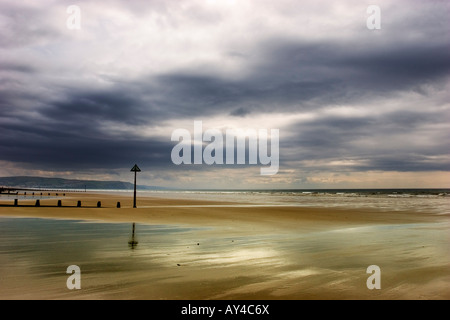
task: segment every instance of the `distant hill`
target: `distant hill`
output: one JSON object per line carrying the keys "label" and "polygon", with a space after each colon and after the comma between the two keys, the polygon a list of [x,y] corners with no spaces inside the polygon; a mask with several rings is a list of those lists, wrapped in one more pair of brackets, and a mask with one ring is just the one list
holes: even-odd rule
{"label": "distant hill", "polygon": [[[130,190],[134,189],[134,184],[128,182],[116,181],[81,180],[57,178],[31,177],[25,176],[17,176],[15,177],[0,177],[0,186],[7,187],[37,188],[62,189],[92,189],[115,190]],[[137,190],[163,190],[166,188],[155,186],[138,185]]]}

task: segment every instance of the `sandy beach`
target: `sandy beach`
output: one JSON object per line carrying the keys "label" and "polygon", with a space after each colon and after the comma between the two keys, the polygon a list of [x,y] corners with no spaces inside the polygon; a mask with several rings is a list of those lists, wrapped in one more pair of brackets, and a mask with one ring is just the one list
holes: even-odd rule
{"label": "sandy beach", "polygon": [[[106,228],[99,242],[99,235],[85,236],[77,231],[70,231],[72,238],[64,240],[67,230],[54,228],[53,233],[62,237],[51,241],[45,238],[45,227],[42,234],[29,236],[27,242],[42,238],[47,247],[36,247],[31,255],[9,249],[15,239],[3,239],[3,248],[0,254],[0,299],[274,299],[450,299],[449,215],[409,211],[391,211],[363,208],[326,208],[314,207],[249,205],[244,203],[139,197],[138,208],[133,208],[130,196],[95,193],[67,193],[61,198],[63,207],[56,207],[57,199],[41,199],[39,207],[34,207],[35,200],[19,200],[19,207],[13,207],[11,200],[0,200],[0,220],[12,225],[20,231],[20,225],[16,221],[68,221],[77,226],[92,225],[93,231]],[[64,268],[73,264],[81,266],[82,290],[68,290],[65,285],[67,276]],[[366,282],[370,275],[366,271],[370,265],[379,265],[381,272],[381,289],[368,289]],[[133,222],[136,226],[137,247],[131,249],[125,241],[130,238]],[[76,207],[78,200],[83,204],[81,208]],[[23,249],[30,245],[24,240]],[[121,202],[121,208],[116,208],[117,202]],[[73,247],[63,249],[62,244]],[[45,255],[52,256],[43,262]],[[83,240],[83,246],[75,243]],[[101,200],[101,208],[96,207]],[[30,227],[30,232],[38,232]]]}

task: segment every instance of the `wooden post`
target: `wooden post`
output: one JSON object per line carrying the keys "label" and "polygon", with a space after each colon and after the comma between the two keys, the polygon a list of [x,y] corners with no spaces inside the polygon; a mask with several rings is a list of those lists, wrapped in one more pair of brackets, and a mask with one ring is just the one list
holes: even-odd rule
{"label": "wooden post", "polygon": [[137,171],[133,172],[135,173],[134,178],[134,195],[133,208],[136,208],[137,207],[136,203],[137,191],[136,183],[137,185]]}
{"label": "wooden post", "polygon": [[131,171],[135,173],[134,178],[134,195],[133,208],[137,208],[136,203],[136,199],[137,181],[137,172],[139,172],[141,171],[139,167],[135,164]]}

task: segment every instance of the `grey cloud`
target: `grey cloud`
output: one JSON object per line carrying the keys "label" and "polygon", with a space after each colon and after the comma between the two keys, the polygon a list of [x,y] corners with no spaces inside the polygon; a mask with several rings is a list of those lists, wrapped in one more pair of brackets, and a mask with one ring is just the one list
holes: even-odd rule
{"label": "grey cloud", "polygon": [[[0,4],[0,17],[4,25],[0,33],[0,43],[2,47],[12,49],[27,46],[42,46],[54,42],[64,36],[61,30],[56,29],[50,25],[48,20],[47,5],[28,7],[24,4],[20,3],[5,2]],[[61,6],[61,22],[65,22],[65,7]]]}
{"label": "grey cloud", "polygon": [[77,93],[69,97],[67,101],[58,101],[51,104],[40,113],[48,119],[61,121],[80,122],[87,121],[93,124],[98,123],[105,120],[118,121],[129,124],[140,124],[145,123],[145,119],[151,114],[150,108],[144,108],[139,98],[127,92],[119,91],[111,91],[107,92],[102,91],[98,92],[82,93]]}
{"label": "grey cloud", "polygon": [[255,72],[252,83],[259,83],[264,89],[267,98],[275,97],[276,101],[290,105],[294,104],[301,105],[305,101],[314,100],[314,107],[320,107],[328,104],[347,103],[356,103],[368,99],[373,99],[380,94],[387,96],[402,90],[409,90],[421,84],[434,84],[448,77],[450,69],[450,61],[447,54],[450,48],[450,43],[440,44],[415,43],[406,45],[396,44],[380,49],[376,44],[369,44],[362,50],[354,50],[352,43],[321,43],[315,44],[273,41],[276,43],[267,44],[266,55],[266,62],[260,65],[260,71]]}
{"label": "grey cloud", "polygon": [[3,72],[10,72],[19,73],[32,74],[37,72],[37,69],[33,66],[23,63],[19,63],[11,62],[7,63],[3,62],[0,62],[0,70]]}
{"label": "grey cloud", "polygon": [[[287,129],[291,138],[284,141],[281,148],[288,150],[294,148],[297,152],[290,152],[285,161],[318,161],[317,168],[321,166],[321,160],[331,161],[350,160],[356,161],[357,165],[339,166],[339,170],[345,169],[352,171],[364,170],[409,171],[449,170],[450,162],[441,159],[446,155],[446,142],[450,136],[450,132],[445,133],[438,129],[433,130],[429,128],[421,130],[422,126],[428,127],[432,124],[439,126],[445,125],[446,118],[439,114],[427,112],[408,111],[400,112],[396,111],[378,116],[370,116],[349,118],[339,117],[324,117],[308,122],[302,122]],[[321,168],[326,171],[336,170],[336,167]],[[417,132],[421,131],[422,136]]]}
{"label": "grey cloud", "polygon": [[[53,169],[117,168],[139,160],[150,167],[174,170],[210,170],[210,167],[175,167],[170,160],[170,151],[174,144],[168,137],[167,141],[124,134],[119,137],[101,129],[102,125],[124,124],[129,127],[157,124],[161,122],[197,117],[224,116],[248,117],[269,113],[284,113],[288,118],[291,113],[312,112],[319,115],[318,119],[284,128],[288,138],[281,140],[280,162],[282,166],[295,168],[299,161],[355,160],[358,165],[350,166],[345,170],[389,170],[409,171],[448,170],[450,165],[443,160],[448,153],[449,133],[432,128],[434,124],[444,128],[449,115],[445,99],[433,97],[434,89],[441,92],[449,82],[450,62],[448,55],[450,44],[442,11],[440,3],[426,6],[427,17],[420,17],[420,36],[412,37],[410,16],[383,25],[383,33],[378,35],[365,30],[356,35],[343,37],[342,41],[327,39],[323,34],[315,40],[287,37],[262,36],[241,52],[238,41],[234,48],[222,48],[226,56],[235,58],[245,65],[245,73],[229,79],[218,71],[203,69],[176,70],[156,75],[146,71],[145,61],[129,61],[143,67],[141,76],[129,77],[125,80],[115,76],[109,78],[109,87],[100,87],[94,81],[78,82],[67,80],[80,75],[70,62],[57,75],[58,68],[45,68],[19,50],[0,63],[0,160],[28,163],[38,168]],[[33,9],[4,2],[0,7],[7,28],[0,31],[1,50],[25,49],[50,46],[56,49],[61,45],[61,30],[55,30],[46,21],[45,7]],[[172,18],[165,22],[176,28],[177,22],[170,10],[178,10],[200,24],[207,25],[216,21],[226,22],[226,17],[192,5],[182,10],[178,1],[157,1],[145,5],[140,1],[131,1],[126,11],[138,18],[153,10]],[[403,105],[400,110],[360,117],[323,116],[323,109],[343,104],[370,109],[383,101],[400,99],[399,93],[418,92],[427,102],[423,105]],[[81,70],[80,78],[98,74],[95,69]],[[89,61],[89,46],[84,58],[92,67],[99,61]],[[113,1],[109,5],[125,8],[125,2]],[[314,170],[331,170],[336,169],[317,166]]]}
{"label": "grey cloud", "polygon": [[64,133],[59,128],[57,131],[45,130],[31,134],[23,133],[24,140],[3,140],[0,146],[0,154],[2,154],[2,160],[29,163],[38,168],[58,171],[98,169],[110,169],[126,167],[132,162],[138,162],[153,168],[166,167],[170,161],[170,154],[171,146],[170,142],[162,142],[150,139],[145,140],[127,139],[122,140],[108,139],[104,137],[96,137],[83,138],[82,135],[76,136]]}
{"label": "grey cloud", "polygon": [[450,170],[450,163],[446,163],[432,162],[426,157],[420,155],[412,154],[396,154],[395,157],[390,157],[386,156],[382,158],[377,158],[376,155],[371,158],[366,166],[357,169],[364,170],[372,170],[395,171],[405,172],[418,171],[446,171]]}
{"label": "grey cloud", "polygon": [[320,108],[335,104],[356,104],[381,97],[388,97],[401,91],[415,90],[422,85],[435,85],[447,78],[450,71],[450,62],[448,55],[450,44],[440,45],[415,44],[400,46],[384,47],[381,51],[375,46],[353,52],[351,43],[345,45],[338,43],[323,43],[315,44],[288,42],[273,40],[260,47],[261,60],[245,80],[224,80],[219,77],[198,75],[193,72],[181,74],[167,74],[158,79],[159,86],[166,94],[174,111],[184,114],[196,114],[229,113],[233,115],[245,115],[252,112],[271,112],[308,110]]}

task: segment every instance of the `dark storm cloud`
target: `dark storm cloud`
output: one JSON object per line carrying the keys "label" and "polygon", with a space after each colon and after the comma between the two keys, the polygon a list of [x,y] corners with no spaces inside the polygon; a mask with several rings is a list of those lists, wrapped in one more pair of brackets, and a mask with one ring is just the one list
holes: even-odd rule
{"label": "dark storm cloud", "polygon": [[[348,118],[337,116],[333,117],[327,116],[307,122],[302,122],[286,129],[292,132],[291,139],[285,140],[281,146],[286,150],[297,150],[285,156],[284,161],[309,161],[308,166],[312,169],[320,169],[326,171],[340,170],[361,171],[369,170],[396,171],[419,171],[448,170],[450,166],[446,149],[447,142],[450,137],[450,132],[439,129],[445,125],[448,114],[444,115],[434,113],[402,111],[370,116]],[[337,166],[333,165],[324,166],[324,162],[336,162],[343,161],[355,161],[355,164]],[[313,164],[316,159],[318,164]],[[431,124],[436,126],[435,130]],[[424,137],[426,141],[421,141]]]}
{"label": "dark storm cloud", "polygon": [[394,171],[406,172],[417,171],[450,171],[450,163],[446,162],[442,162],[430,161],[430,159],[424,156],[409,153],[403,154],[399,153],[394,156],[390,157],[387,155],[378,159],[376,155],[372,157],[367,165],[357,169],[364,170],[371,170]]}
{"label": "dark storm cloud", "polygon": [[[353,56],[352,51],[346,52],[338,45],[307,46],[289,44],[270,49],[265,62],[246,79],[237,81],[224,80],[217,77],[192,74],[167,74],[151,81],[145,78],[137,80],[133,85],[119,83],[107,90],[70,90],[63,101],[51,101],[36,110],[43,119],[38,121],[24,117],[23,127],[3,126],[7,137],[15,136],[18,140],[14,149],[9,146],[7,141],[3,141],[3,160],[18,160],[25,154],[24,150],[42,153],[42,157],[34,157],[33,161],[47,163],[50,159],[68,166],[93,166],[100,160],[121,163],[120,157],[111,157],[110,149],[128,149],[123,142],[115,141],[117,138],[94,129],[105,120],[132,125],[150,125],[162,120],[176,118],[200,116],[204,118],[217,114],[228,114],[242,116],[260,112],[284,112],[303,110],[317,110],[336,103],[358,104],[365,97],[411,89],[425,82],[432,83],[444,77],[449,70],[449,65],[441,48],[403,49],[393,48],[390,53],[370,53],[360,56]],[[432,123],[440,118],[434,114],[429,115],[411,112],[399,112],[380,119],[372,118],[324,118],[309,125],[302,124],[300,139],[284,143],[284,148],[299,148],[304,159],[331,158],[327,150],[332,150],[334,158],[366,152],[362,147],[350,149],[348,143],[357,137],[371,137],[382,131],[391,130],[394,134],[404,131],[412,133],[418,123]],[[47,142],[47,148],[34,148],[19,139],[23,135],[25,140],[31,135],[38,136]],[[371,163],[377,168],[387,170],[398,167],[380,159]],[[60,142],[54,137],[67,135],[65,145],[74,145],[73,149],[65,146],[64,152],[52,152],[61,149]],[[33,67],[10,67],[24,73],[33,71]],[[169,155],[171,145],[168,141],[163,148]],[[419,168],[413,165],[401,167],[413,170]],[[145,152],[152,153],[154,149],[148,148]],[[440,167],[430,164],[429,169]],[[27,128],[36,131],[30,133]],[[425,52],[428,60],[424,60]]]}
{"label": "dark storm cloud", "polygon": [[[289,111],[300,106],[304,102],[319,98],[323,100],[334,95],[342,87],[341,80],[336,77],[322,78],[314,70],[320,62],[316,61],[308,75],[303,72],[296,61],[292,59],[288,62],[279,60],[278,53],[264,58],[264,63],[256,66],[250,76],[239,80],[228,80],[214,75],[208,76],[195,72],[179,74],[167,74],[157,79],[159,87],[166,93],[166,98],[173,110],[180,115],[203,115],[207,116],[217,114],[246,115],[252,113]],[[288,46],[279,50],[290,51],[292,47]],[[317,102],[313,107],[321,107]],[[269,50],[260,47],[260,51]]]}
{"label": "dark storm cloud", "polygon": [[[156,167],[166,166],[170,158],[171,147],[168,143],[150,139],[140,140],[135,138],[125,139],[113,139],[94,131],[89,125],[79,127],[79,132],[68,133],[61,127],[34,128],[30,129],[25,126],[7,126],[4,132],[6,137],[10,137],[10,131],[15,135],[14,139],[3,139],[0,148],[3,160],[30,163],[42,170],[78,170],[101,169],[111,169],[129,166],[130,161],[136,161]],[[30,154],[34,155],[31,159]]]}
{"label": "dark storm cloud", "polygon": [[272,101],[280,107],[289,110],[293,107],[297,109],[318,108],[331,104],[358,103],[381,94],[385,97],[402,90],[410,90],[417,86],[425,84],[435,84],[447,77],[450,71],[450,60],[448,54],[450,47],[449,43],[438,45],[424,43],[403,45],[399,44],[381,48],[375,43],[368,43],[366,48],[355,51],[353,43],[323,43],[315,44],[293,43],[279,43],[275,41],[267,45],[265,61],[251,79],[252,86],[259,86],[260,90],[254,88],[251,92],[259,93],[260,101]]}
{"label": "dark storm cloud", "polygon": [[[319,117],[280,129],[286,138],[281,140],[280,162],[288,169],[296,161],[320,161],[354,160],[356,165],[345,167],[349,170],[384,170],[413,171],[448,170],[448,131],[429,128],[433,125],[445,126],[449,111],[427,111],[431,108],[437,110],[446,102],[433,103],[433,90],[442,90],[448,82],[450,71],[450,42],[444,33],[440,6],[426,8],[434,14],[416,20],[425,36],[413,38],[411,22],[400,19],[381,35],[365,30],[356,36],[343,36],[341,40],[318,35],[317,40],[269,35],[260,37],[254,42],[250,53],[239,47],[224,48],[225,56],[238,59],[247,68],[237,77],[227,77],[219,65],[209,71],[199,60],[197,68],[175,68],[153,74],[148,61],[129,61],[145,70],[137,75],[122,79],[120,73],[108,77],[108,86],[90,80],[75,82],[74,78],[101,74],[93,66],[104,63],[102,59],[90,61],[89,53],[96,50],[88,46],[81,61],[68,60],[62,67],[50,60],[53,54],[63,61],[64,45],[64,29],[55,29],[47,19],[44,6],[30,8],[9,3],[1,5],[5,28],[0,33],[2,51],[9,58],[0,62],[0,160],[28,163],[38,168],[55,169],[117,168],[129,165],[130,159],[139,159],[150,166],[179,169],[170,162],[171,140],[169,131],[165,141],[161,137],[141,136],[132,130],[116,133],[113,126],[155,126],[160,123],[192,118],[207,119],[214,116],[251,118],[266,113],[290,114],[313,111]],[[376,109],[377,101],[398,98],[396,94],[413,92],[430,99],[428,104],[403,105],[402,110],[354,116],[329,115],[321,111],[340,105],[352,106],[363,110]],[[157,10],[168,18],[167,25],[176,24],[176,19],[169,19],[171,10],[179,9],[178,2],[156,2],[148,7],[134,0],[127,10],[135,19]],[[226,24],[226,16],[198,7],[198,3],[183,11],[198,23],[212,24],[217,19]],[[42,60],[29,59],[29,52],[48,52],[52,53],[45,56],[46,67],[41,65]],[[104,33],[102,28],[100,35],[82,44],[95,44]],[[112,50],[123,50],[118,39]],[[124,7],[123,2],[115,1],[110,6]],[[60,18],[64,27],[65,10]],[[18,49],[16,56],[7,50]],[[87,63],[90,68],[82,69],[82,63]]]}
{"label": "dark storm cloud", "polygon": [[247,89],[245,83],[223,80],[217,77],[211,76],[204,76],[197,74],[169,74],[158,78],[158,86],[165,95],[165,101],[160,101],[169,107],[166,112],[170,112],[172,117],[195,116],[200,115],[207,116],[226,113],[247,98],[251,98],[250,94],[245,93]]}
{"label": "dark storm cloud", "polygon": [[317,44],[282,42],[273,38],[258,49],[262,56],[261,60],[249,76],[242,80],[224,80],[218,77],[201,75],[194,72],[181,74],[166,74],[158,79],[159,87],[167,94],[165,103],[170,102],[171,109],[179,114],[201,114],[228,113],[232,115],[246,115],[252,112],[283,112],[308,110],[322,108],[332,104],[355,104],[379,97],[387,97],[400,91],[409,90],[419,90],[418,87],[425,84],[435,85],[450,74],[449,44],[440,45],[412,44],[379,48],[373,43],[363,50],[353,50],[352,43],[321,43]]}
{"label": "dark storm cloud", "polygon": [[141,125],[151,125],[162,116],[140,97],[145,93],[129,89],[115,87],[109,90],[94,90],[74,89],[66,91],[63,99],[45,101],[41,95],[40,101],[30,108],[28,112],[16,102],[19,97],[13,93],[0,97],[0,121],[1,125],[0,146],[1,160],[28,163],[44,170],[69,170],[101,168],[110,169],[129,165],[130,159],[134,161],[140,160],[141,164],[150,163],[154,167],[167,166],[170,161],[170,153],[172,146],[170,139],[162,142],[155,138],[142,138],[133,133],[110,134],[108,129],[104,130],[101,126],[106,121],[111,121],[114,130],[114,124]]}
{"label": "dark storm cloud", "polygon": [[79,124],[89,122],[90,125],[106,120],[117,121],[132,125],[146,123],[150,117],[151,113],[151,106],[145,106],[139,97],[125,90],[116,90],[92,92],[77,92],[68,97],[66,101],[58,101],[54,102],[42,110],[41,114],[49,119],[64,122],[66,121]]}

